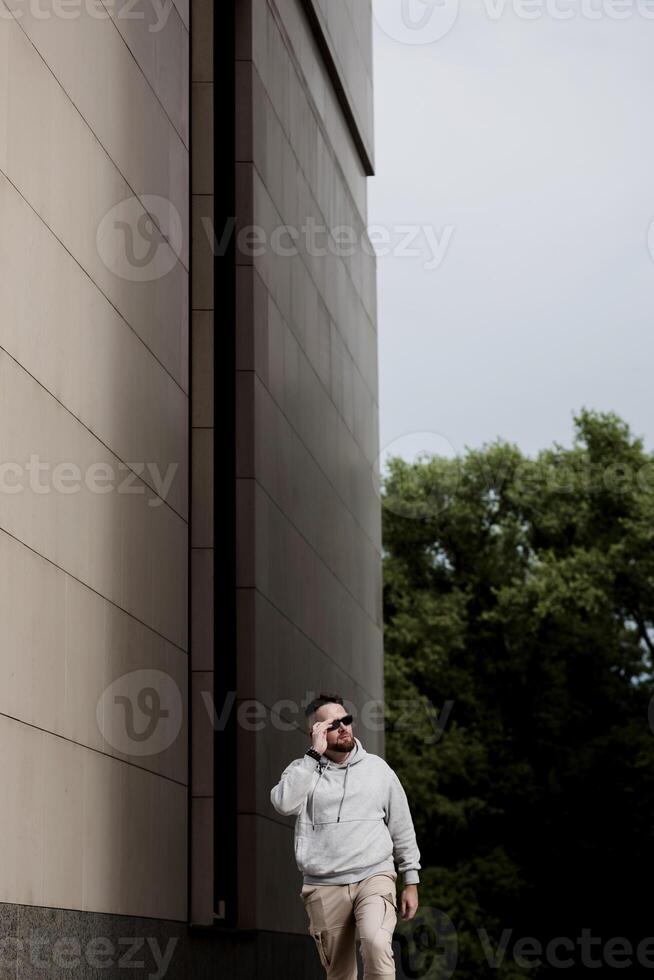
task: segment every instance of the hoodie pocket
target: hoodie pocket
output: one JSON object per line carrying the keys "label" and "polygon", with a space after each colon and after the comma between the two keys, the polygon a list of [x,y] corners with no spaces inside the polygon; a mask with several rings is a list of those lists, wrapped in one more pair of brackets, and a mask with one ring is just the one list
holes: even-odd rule
{"label": "hoodie pocket", "polygon": [[383,820],[367,820],[366,819],[317,824],[314,833],[311,826],[306,827],[301,844],[296,846],[296,860],[301,861],[301,870],[308,875],[317,876],[345,873],[353,869],[365,868],[382,862],[391,858],[393,851],[393,841]]}

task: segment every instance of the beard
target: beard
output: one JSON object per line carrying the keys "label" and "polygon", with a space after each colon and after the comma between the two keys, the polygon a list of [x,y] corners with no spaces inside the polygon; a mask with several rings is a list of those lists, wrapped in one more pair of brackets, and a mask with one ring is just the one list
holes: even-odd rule
{"label": "beard", "polygon": [[354,737],[350,735],[344,735],[339,737],[335,745],[330,748],[335,752],[347,753],[354,749],[355,745]]}

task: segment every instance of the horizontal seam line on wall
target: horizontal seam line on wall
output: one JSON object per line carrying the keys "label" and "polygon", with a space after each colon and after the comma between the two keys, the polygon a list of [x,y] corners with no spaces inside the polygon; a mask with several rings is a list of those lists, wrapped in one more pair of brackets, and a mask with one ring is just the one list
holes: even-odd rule
{"label": "horizontal seam line on wall", "polygon": [[287,520],[289,524],[306,544],[311,551],[325,569],[342,588],[375,628],[381,630],[383,624],[378,624],[371,616],[368,610],[349,588],[345,583],[326,561],[317,549],[289,516],[281,507],[257,477],[253,476],[247,477],[237,476],[237,480],[251,480],[259,486],[263,492],[280,514]]}
{"label": "horizontal seam line on wall", "polygon": [[133,470],[130,465],[78,416],[70,407],[65,404],[41,381],[34,375],[10,352],[4,346],[0,345],[0,350],[8,357],[50,397],[60,405],[64,410],[71,417],[117,460],[124,465],[127,471],[133,474],[145,486],[149,488],[161,502],[188,527],[189,521],[185,517],[163,498],[158,495],[154,487]]}
{"label": "horizontal seam line on wall", "polygon": [[[111,20],[119,36],[137,67],[144,80],[152,92],[154,97],[169,121],[171,126],[178,135],[183,146],[189,151],[189,146],[178,129],[161,99],[158,95],[124,36],[118,28],[114,19],[107,10],[109,19]],[[185,25],[178,11],[174,2],[172,5],[176,12],[188,40],[189,35]],[[107,9],[105,0],[101,0],[103,7]],[[189,94],[189,106],[190,104],[190,92]],[[188,41],[189,46],[190,48],[190,41]]]}
{"label": "horizontal seam line on wall", "polygon": [[172,777],[149,769],[141,765],[103,751],[94,747],[69,737],[42,727],[19,717],[10,715],[6,712],[0,711],[0,716],[48,735],[79,747],[83,749],[101,756],[142,771],[182,787],[188,787],[188,784]]}
{"label": "horizontal seam line on wall", "polygon": [[[320,216],[327,227],[327,220],[322,208],[316,199],[308,176],[297,155],[291,140],[272,100],[257,67],[256,62],[252,60],[252,70],[257,74],[263,91],[273,114],[297,164],[298,168],[304,179],[312,199]],[[348,180],[333,151],[331,157],[336,171],[340,174],[342,185],[348,195],[353,213],[357,215],[361,222],[361,226],[367,237],[367,229],[366,224],[351,193]],[[361,294],[351,274],[347,263],[342,263],[359,299],[361,307],[376,336],[377,334],[374,323],[369,315]],[[258,173],[262,183],[268,192],[277,213],[281,221],[281,215],[274,201],[267,185],[254,159],[250,160],[236,160],[235,163],[251,163],[254,169]],[[328,138],[327,132],[323,130],[326,145],[333,150],[333,145]],[[374,248],[368,237],[368,241],[374,252]],[[252,157],[254,157],[254,146],[252,146]],[[316,284],[317,293],[321,294]],[[309,276],[313,279],[309,270]]]}
{"label": "horizontal seam line on wall", "polygon": [[[363,376],[338,323],[332,316],[323,300],[329,319],[329,323],[333,323],[352,362],[354,368],[357,372],[366,390],[374,403],[378,408],[378,400]],[[277,309],[282,319],[289,327],[293,335],[297,340],[297,335],[285,313],[281,310],[254,262],[250,263],[237,263],[236,269],[251,268],[258,274],[269,297]],[[239,161],[243,163],[248,163],[252,168],[253,173],[257,175],[270,200],[276,215],[279,219],[280,224],[284,224],[282,217],[267,185],[254,161]],[[300,258],[310,281],[315,287],[319,300],[322,300],[322,294],[318,285],[315,281],[301,251],[296,252]],[[317,374],[315,367],[298,341],[298,343],[315,373]],[[376,344],[378,339],[376,330],[372,327]],[[317,375],[322,387],[327,391],[319,375]],[[337,412],[343,417],[337,406],[335,405]],[[347,429],[351,432],[349,427],[344,419]],[[352,432],[353,438],[357,441]]]}
{"label": "horizontal seam line on wall", "polygon": [[[338,499],[350,515],[357,526],[365,536],[375,551],[379,554],[381,554],[372,538],[361,522],[357,515],[353,512],[336,487],[332,480],[314,454],[311,448],[307,446],[291,419],[289,418],[284,409],[279,403],[261,375],[254,369],[243,369],[239,368],[236,373],[249,373],[254,374],[267,392],[297,438],[312,459]],[[314,373],[316,372],[307,356],[307,360]],[[339,417],[341,418],[338,408],[334,405]],[[359,449],[361,448],[356,440],[353,440]],[[334,404],[330,397],[330,403]],[[286,324],[286,320],[282,321]],[[289,326],[288,329],[292,331]],[[297,339],[293,333],[294,338]]]}
{"label": "horizontal seam line on wall", "polygon": [[[4,0],[0,0],[0,4],[10,13],[11,19],[17,23],[19,28],[28,42],[33,48],[61,90],[72,107],[82,120],[84,124],[124,182],[131,192],[133,197],[137,199],[152,222],[167,242],[169,238],[164,234],[154,216],[146,209],[141,200],[140,195],[136,193],[118,165],[101,141],[99,137],[64,87],[43,55],[22,27],[20,21],[14,17],[4,3]],[[183,264],[181,257],[176,257],[188,275],[189,269]],[[185,149],[189,151],[181,139],[180,140]]]}
{"label": "horizontal seam line on wall", "polygon": [[70,257],[93,286],[112,308],[120,319],[128,328],[165,373],[184,395],[188,400],[189,394],[166,366],[116,306],[110,298],[63,242],[52,228],[26,197],[22,193],[7,173],[0,167],[0,172],[25,204],[30,208],[37,218]]}
{"label": "horizontal seam line on wall", "polygon": [[343,666],[333,659],[333,657],[317,644],[315,640],[311,637],[296,623],[268,596],[257,586],[237,586],[236,592],[247,591],[256,592],[273,609],[301,635],[311,644],[312,648],[318,651],[335,666],[354,684],[369,694],[362,684],[353,677],[345,670]]}
{"label": "horizontal seam line on wall", "polygon": [[85,582],[50,558],[38,551],[6,528],[0,525],[0,534],[5,534],[22,546],[72,580],[78,582],[83,588],[87,589],[134,621],[138,623],[187,657],[189,653],[168,637],[161,633],[155,628],[121,606],[113,600],[99,592],[92,586]]}
{"label": "horizontal seam line on wall", "polygon": [[172,0],[172,4],[180,20],[182,26],[188,35],[189,33],[185,23],[178,6],[177,0]]}

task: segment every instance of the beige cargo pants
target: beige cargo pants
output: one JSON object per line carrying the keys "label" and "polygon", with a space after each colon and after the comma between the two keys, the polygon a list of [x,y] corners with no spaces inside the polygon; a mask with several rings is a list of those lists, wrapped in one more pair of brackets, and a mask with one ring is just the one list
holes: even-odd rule
{"label": "beige cargo pants", "polygon": [[396,872],[383,872],[352,884],[336,885],[303,885],[301,895],[309,921],[308,931],[313,937],[328,980],[357,980],[356,941],[358,937],[364,968],[364,980],[395,980],[396,974],[392,946],[392,939],[397,920]]}

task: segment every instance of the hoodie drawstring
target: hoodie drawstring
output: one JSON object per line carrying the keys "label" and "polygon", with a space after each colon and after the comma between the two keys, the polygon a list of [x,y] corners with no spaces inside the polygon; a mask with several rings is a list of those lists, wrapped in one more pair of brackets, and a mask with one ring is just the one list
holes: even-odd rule
{"label": "hoodie drawstring", "polygon": [[325,769],[327,767],[321,764],[319,766],[319,778],[313,791],[311,795],[311,807],[312,827],[315,831],[315,794],[321,778]]}
{"label": "hoodie drawstring", "polygon": [[[312,827],[315,831],[315,797],[317,789],[325,768],[329,768],[328,764],[324,764],[319,763],[320,772],[318,781],[311,795],[311,817]],[[348,762],[345,768],[345,773],[343,793],[339,806],[337,822],[340,822],[341,809],[345,798],[348,774],[349,773],[350,763]],[[366,753],[359,752],[357,758],[361,757],[361,755]],[[359,747],[357,744],[357,750]]]}
{"label": "hoodie drawstring", "polygon": [[339,807],[337,822],[340,822],[340,816],[341,810],[345,796],[347,780],[350,766],[349,767],[349,763],[346,767],[346,773],[344,781],[344,786],[342,798]]}

